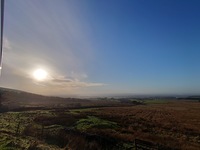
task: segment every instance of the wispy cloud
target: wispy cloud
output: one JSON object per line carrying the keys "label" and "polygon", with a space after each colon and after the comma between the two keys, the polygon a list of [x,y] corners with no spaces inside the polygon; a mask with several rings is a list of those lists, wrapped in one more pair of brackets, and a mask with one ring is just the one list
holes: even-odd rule
{"label": "wispy cloud", "polygon": [[51,77],[47,80],[45,80],[42,82],[36,82],[37,84],[39,83],[40,85],[47,86],[53,88],[53,87],[60,88],[64,88],[68,87],[73,88],[77,88],[88,87],[103,86],[107,84],[102,83],[88,82],[80,81],[79,79],[70,77],[70,78],[65,77],[61,76],[57,76],[59,77]]}
{"label": "wispy cloud", "polygon": [[46,80],[42,81],[38,81],[34,78],[32,74],[25,69],[21,68],[16,68],[7,64],[4,63],[3,74],[2,78],[1,79],[1,84],[2,86],[11,87],[15,88],[32,92],[35,92],[40,94],[55,95],[59,95],[68,92],[66,93],[70,92],[70,94],[78,94],[78,93],[86,88],[95,87],[105,86],[108,84],[103,83],[86,81],[84,80],[88,80],[88,75],[84,73],[77,73],[73,72],[68,75],[69,76],[59,75],[55,75],[49,74]]}
{"label": "wispy cloud", "polygon": [[[6,17],[5,26],[4,49],[3,68],[2,72],[1,85],[17,88],[33,92],[49,94],[56,94],[56,95],[68,92],[71,93],[79,93],[84,88],[104,86],[106,84],[97,82],[91,81],[87,73],[87,64],[91,62],[95,56],[94,55],[91,39],[89,35],[90,31],[85,20],[82,17],[81,11],[77,7],[76,2],[71,1],[56,1],[52,0],[42,1],[32,1],[21,0],[17,1],[7,1],[7,8]],[[48,72],[48,76],[47,80],[40,82],[36,81],[33,77],[34,69],[42,68]]]}
{"label": "wispy cloud", "polygon": [[[82,18],[80,13],[74,3],[75,2],[61,1],[33,1],[19,0],[18,2],[10,1],[7,3],[7,7],[16,6],[11,8],[7,8],[11,11],[6,12],[6,31],[9,41],[5,38],[5,48],[10,49],[12,48],[12,53],[6,56],[10,61],[6,62],[16,66],[26,68],[30,68],[35,66],[33,65],[42,65],[51,66],[66,73],[74,71],[77,72],[81,72],[85,71],[85,66],[93,57],[93,50],[90,37],[88,33],[90,32],[86,24],[88,24]],[[73,9],[74,6],[77,9]],[[31,64],[28,66],[24,65]]]}

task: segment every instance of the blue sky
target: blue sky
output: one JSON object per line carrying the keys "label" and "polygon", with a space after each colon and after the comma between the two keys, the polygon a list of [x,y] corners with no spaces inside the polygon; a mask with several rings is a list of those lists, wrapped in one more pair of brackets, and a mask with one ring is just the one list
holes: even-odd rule
{"label": "blue sky", "polygon": [[[200,90],[200,82],[199,78],[200,74],[200,28],[200,2],[197,0],[186,1],[182,0],[119,0],[54,0],[6,0],[5,15],[4,50],[2,76],[0,80],[0,85],[3,86],[47,95],[76,96],[87,96],[115,94],[182,94],[199,94]],[[41,68],[47,71],[48,77],[43,81],[38,81],[33,78],[33,71]]]}

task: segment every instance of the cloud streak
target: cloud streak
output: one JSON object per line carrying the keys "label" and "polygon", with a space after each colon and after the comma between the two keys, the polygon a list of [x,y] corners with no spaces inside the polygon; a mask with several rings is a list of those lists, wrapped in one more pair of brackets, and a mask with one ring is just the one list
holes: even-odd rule
{"label": "cloud streak", "polygon": [[88,82],[80,81],[79,79],[73,78],[69,78],[61,76],[57,76],[59,77],[49,77],[48,79],[41,82],[41,81],[36,82],[36,81],[34,82],[38,85],[46,86],[52,88],[56,87],[57,88],[64,88],[68,87],[73,88],[79,88],[92,87],[103,86],[107,84],[102,83]]}

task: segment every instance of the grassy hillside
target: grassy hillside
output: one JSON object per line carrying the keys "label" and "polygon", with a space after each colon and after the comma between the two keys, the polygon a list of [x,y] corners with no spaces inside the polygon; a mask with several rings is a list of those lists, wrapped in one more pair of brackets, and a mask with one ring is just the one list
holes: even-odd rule
{"label": "grassy hillside", "polygon": [[[0,99],[1,105],[0,110],[13,110],[17,111],[24,110],[37,109],[64,108],[77,108],[96,107],[101,107],[116,106],[121,105],[121,102],[114,100],[103,99],[99,100],[84,99],[74,98],[65,98],[48,96],[44,96],[36,94],[26,92],[22,91],[4,88],[0,88]],[[125,106],[130,105],[129,103],[124,103]]]}

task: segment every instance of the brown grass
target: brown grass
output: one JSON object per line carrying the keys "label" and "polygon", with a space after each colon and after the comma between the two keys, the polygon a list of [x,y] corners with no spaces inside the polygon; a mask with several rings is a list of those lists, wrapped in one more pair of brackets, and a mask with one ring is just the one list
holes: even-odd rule
{"label": "brown grass", "polygon": [[[101,118],[102,118],[117,122],[121,127],[116,133],[106,131],[106,133],[113,137],[118,138],[122,140],[129,141],[133,141],[133,139],[138,138],[160,144],[172,147],[184,149],[198,149],[200,146],[200,102],[179,101],[175,101],[163,104],[151,104],[142,106],[120,107],[101,108],[101,109],[91,111],[90,114],[91,116],[91,113]],[[103,130],[100,134],[105,134]]]}

